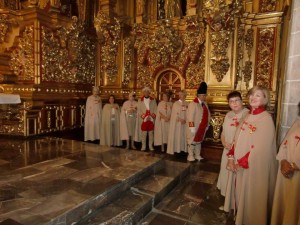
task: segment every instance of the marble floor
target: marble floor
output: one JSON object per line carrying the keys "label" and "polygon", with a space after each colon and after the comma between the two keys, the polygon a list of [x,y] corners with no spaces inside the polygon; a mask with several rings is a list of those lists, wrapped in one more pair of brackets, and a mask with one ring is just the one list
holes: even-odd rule
{"label": "marble floor", "polygon": [[[111,202],[116,201],[123,209],[129,197],[122,202],[117,195],[131,187],[143,188],[151,193],[156,191],[156,186],[147,185],[153,181],[141,180],[151,176],[148,172],[156,173],[155,180],[159,178],[162,183],[169,184],[174,177],[174,173],[179,167],[189,169],[190,175],[176,186],[172,185],[172,190],[159,195],[159,201],[152,205],[151,212],[137,224],[151,224],[155,225],[166,224],[170,225],[185,224],[232,224],[232,218],[218,209],[223,200],[215,186],[219,168],[219,163],[207,162],[189,164],[185,162],[185,155],[168,156],[158,151],[154,154],[147,152],[141,152],[137,150],[127,150],[120,148],[101,147],[96,144],[53,137],[41,137],[34,139],[10,139],[0,138],[0,225],[7,224],[11,225],[60,224],[76,224],[79,219],[94,210],[109,206]],[[118,224],[104,222],[100,214],[94,213],[95,217],[77,224]],[[178,162],[175,167],[171,162]],[[117,194],[111,193],[113,188]],[[159,170],[165,166],[165,170]]]}

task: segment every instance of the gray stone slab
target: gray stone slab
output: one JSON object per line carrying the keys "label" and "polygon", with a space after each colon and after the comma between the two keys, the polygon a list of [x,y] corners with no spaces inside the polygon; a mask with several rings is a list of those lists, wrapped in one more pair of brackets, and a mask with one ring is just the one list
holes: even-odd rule
{"label": "gray stone slab", "polygon": [[25,178],[26,180],[33,181],[38,183],[47,182],[61,178],[63,178],[67,177],[73,173],[77,171],[77,170],[61,166],[58,166],[43,172],[36,175],[28,176]]}

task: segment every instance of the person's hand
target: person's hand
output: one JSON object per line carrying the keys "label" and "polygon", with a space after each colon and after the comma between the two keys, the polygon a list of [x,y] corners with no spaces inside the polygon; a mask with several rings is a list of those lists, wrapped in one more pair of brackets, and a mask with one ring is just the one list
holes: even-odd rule
{"label": "person's hand", "polygon": [[282,160],[280,164],[281,164],[280,167],[281,172],[283,175],[284,176],[287,178],[291,178],[292,177],[294,173],[294,169],[290,163],[286,160]]}
{"label": "person's hand", "polygon": [[228,159],[226,169],[233,172],[235,171],[235,168],[234,159]]}
{"label": "person's hand", "polygon": [[240,168],[241,168],[239,164],[235,164],[234,167],[234,172],[238,172]]}
{"label": "person's hand", "polygon": [[165,117],[165,122],[169,122],[170,121],[170,117]]}
{"label": "person's hand", "polygon": [[230,143],[225,142],[225,144],[223,145],[225,149],[230,150],[232,146]]}
{"label": "person's hand", "polygon": [[193,136],[196,134],[196,128],[195,127],[191,127],[189,128]]}

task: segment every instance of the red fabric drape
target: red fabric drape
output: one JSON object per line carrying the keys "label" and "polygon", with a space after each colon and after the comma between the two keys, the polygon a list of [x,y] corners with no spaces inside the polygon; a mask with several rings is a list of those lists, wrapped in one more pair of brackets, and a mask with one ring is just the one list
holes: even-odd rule
{"label": "red fabric drape", "polygon": [[202,108],[203,106],[203,116],[198,128],[198,129],[194,138],[195,143],[196,142],[200,142],[203,141],[204,137],[208,124],[208,111],[207,107],[203,102]]}

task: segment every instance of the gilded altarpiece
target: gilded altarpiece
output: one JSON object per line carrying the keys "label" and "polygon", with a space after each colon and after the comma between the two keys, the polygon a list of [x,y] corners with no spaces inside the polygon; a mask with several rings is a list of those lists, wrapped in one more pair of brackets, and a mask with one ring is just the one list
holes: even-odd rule
{"label": "gilded altarpiece", "polygon": [[[126,98],[129,91],[136,91],[139,95],[142,88],[149,85],[154,91],[154,96],[159,100],[160,83],[164,85],[164,90],[168,89],[175,92],[179,89],[186,89],[188,93],[187,99],[192,100],[195,96],[197,87],[202,80],[208,83],[208,101],[212,115],[211,125],[207,135],[207,142],[217,146],[220,141],[221,125],[228,109],[226,97],[229,92],[235,89],[241,91],[244,98],[250,88],[257,84],[267,86],[271,92],[272,102],[270,112],[276,114],[276,103],[278,87],[277,83],[281,76],[278,69],[279,56],[280,49],[287,46],[280,38],[284,14],[283,1],[267,0],[188,0],[184,16],[164,17],[163,1],[139,1],[123,3],[122,8],[136,7],[134,15],[127,15],[123,11],[121,17],[115,10],[117,1],[100,1],[98,11],[89,18],[86,13],[79,13],[79,19],[70,16],[71,12],[59,11],[59,4],[52,7],[52,13],[46,12],[37,5],[22,9],[26,6],[18,1],[12,6],[5,1],[4,9],[0,14],[0,90],[5,93],[17,93],[21,95],[23,103],[14,110],[12,115],[20,121],[12,126],[8,116],[1,120],[2,124],[7,123],[1,132],[26,136],[70,129],[82,126],[83,122],[85,98],[90,94],[90,87],[95,84],[101,88],[101,96],[105,102],[109,94],[115,94],[120,103]],[[176,83],[160,82],[166,73],[175,78]],[[85,18],[94,22],[94,28],[87,30],[84,22]],[[128,20],[128,16],[136,18]]]}
{"label": "gilded altarpiece", "polygon": [[35,4],[21,11],[4,10],[0,12],[2,31],[0,69],[0,86],[1,92],[9,94],[17,94],[21,96],[22,103],[17,105],[1,105],[1,123],[0,134],[28,136],[83,127],[84,122],[85,104],[86,97],[91,94],[91,88],[95,82],[96,36],[94,30],[87,27],[75,16],[65,16],[55,12],[50,13]]}

